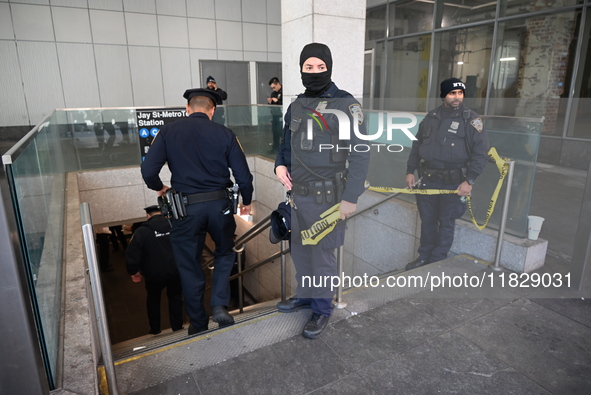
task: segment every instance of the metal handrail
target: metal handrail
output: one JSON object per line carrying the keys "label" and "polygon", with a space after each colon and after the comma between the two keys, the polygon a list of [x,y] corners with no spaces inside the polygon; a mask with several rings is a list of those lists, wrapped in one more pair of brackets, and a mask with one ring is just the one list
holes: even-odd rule
{"label": "metal handrail", "polygon": [[251,240],[266,229],[271,226],[271,214],[269,214],[251,228],[235,241],[234,251],[237,253],[237,257],[238,273],[230,277],[229,280],[238,279],[238,289],[239,309],[240,313],[243,313],[244,304],[243,295],[243,278],[244,274],[254,270],[272,261],[281,255],[282,259],[281,282],[283,301],[285,297],[284,293],[285,281],[285,269],[284,271],[285,260],[284,255],[290,251],[283,251],[283,242],[281,251],[257,263],[246,270],[242,271],[242,253],[246,247],[246,243]]}
{"label": "metal handrail", "polygon": [[[246,243],[271,226],[270,218],[272,214],[269,214],[247,231],[235,241],[235,245],[234,250],[237,254],[238,273],[231,276],[229,280],[238,279],[239,295],[239,312],[243,313],[243,285],[242,281],[245,274],[255,270],[281,257],[281,301],[286,300],[285,290],[286,286],[286,276],[285,269],[286,261],[285,256],[290,252],[290,248],[286,247],[287,241],[281,240],[281,250],[274,254],[268,257],[263,259],[246,269],[242,271],[242,253],[246,247]],[[400,194],[394,193],[387,196],[375,203],[349,216],[348,219],[353,218],[370,210]],[[337,271],[341,273],[343,264],[343,247],[341,246],[337,252]],[[342,308],[346,306],[342,301],[342,283],[337,290],[336,299],[337,307]]]}
{"label": "metal handrail", "polygon": [[[235,245],[234,250],[237,252],[242,252],[245,244],[253,238],[255,237],[270,226],[270,222],[271,214],[269,214],[251,228],[235,241]],[[237,248],[240,244],[241,247],[237,249]]]}
{"label": "metal handrail", "polygon": [[283,255],[285,255],[290,252],[290,248],[286,248],[281,250],[274,254],[268,257],[261,260],[255,264],[245,269],[240,271],[229,278],[230,281],[238,278],[267,264],[273,261]]}
{"label": "metal handrail", "polygon": [[119,393],[117,384],[110,339],[109,331],[106,319],[106,312],[97,260],[94,238],[94,234],[90,211],[89,203],[83,202],[80,207],[81,221],[85,248],[88,267],[98,329],[103,360],[108,384],[111,395],[118,395]]}

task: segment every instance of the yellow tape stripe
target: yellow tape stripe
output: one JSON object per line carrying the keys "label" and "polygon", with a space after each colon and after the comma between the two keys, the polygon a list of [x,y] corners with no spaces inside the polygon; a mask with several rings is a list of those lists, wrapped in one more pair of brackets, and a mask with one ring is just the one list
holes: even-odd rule
{"label": "yellow tape stripe", "polygon": [[[334,229],[337,223],[340,219],[339,204],[335,205],[320,215],[321,219],[313,224],[309,229],[301,231],[302,241],[303,245],[315,245]],[[494,161],[499,173],[499,179],[490,200],[483,224],[480,226],[474,216],[470,196],[466,197],[471,220],[476,227],[480,230],[484,229],[492,216],[504,179],[507,174],[509,166],[507,158],[501,158],[493,146],[488,152],[488,156]],[[389,193],[420,194],[428,195],[447,194],[457,194],[458,190],[422,189],[394,188],[386,187],[370,187],[368,189],[376,192]]]}
{"label": "yellow tape stripe", "polygon": [[458,190],[451,190],[429,189],[417,189],[399,188],[377,187],[369,187],[368,189],[375,192],[392,193],[415,194],[435,195],[440,194],[457,194]]}
{"label": "yellow tape stripe", "polygon": [[[329,233],[333,230],[339,220],[341,220],[341,215],[338,209],[340,203],[329,210],[329,211],[335,208],[337,209],[324,218],[316,222],[307,230],[301,231],[302,243],[304,245],[315,245],[323,238]],[[323,215],[327,213],[325,212]]]}
{"label": "yellow tape stripe", "polygon": [[489,203],[485,219],[482,225],[478,224],[474,216],[470,196],[468,196],[468,207],[472,222],[476,227],[480,230],[484,229],[487,225],[489,221],[492,216],[500,191],[502,187],[503,181],[506,176],[508,172],[509,166],[509,159],[505,158],[501,158],[494,147],[489,150],[488,154],[494,161],[496,165],[499,172],[499,179],[496,186]]}

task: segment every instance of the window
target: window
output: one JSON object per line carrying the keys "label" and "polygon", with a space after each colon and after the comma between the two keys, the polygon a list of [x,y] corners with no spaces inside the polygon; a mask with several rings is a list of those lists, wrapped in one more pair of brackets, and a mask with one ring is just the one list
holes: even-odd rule
{"label": "window", "polygon": [[[591,138],[591,115],[589,111],[591,107],[591,36],[587,36],[586,41],[581,52],[581,65],[578,70],[577,79],[575,83],[572,118],[573,120],[570,125],[569,131],[567,135],[571,137],[586,138]],[[591,16],[588,11],[587,16],[587,27],[591,22]],[[576,47],[576,41],[573,41],[573,52]]]}
{"label": "window", "polygon": [[389,37],[404,35],[406,34],[433,30],[433,4],[428,2],[409,0],[390,3],[389,10]]}
{"label": "window", "polygon": [[388,69],[384,91],[384,109],[400,111],[427,111],[428,83],[431,34],[413,37],[391,40],[386,44]]}
{"label": "window", "polygon": [[490,95],[489,114],[538,118],[544,117],[543,135],[562,135],[569,93],[567,88],[572,71],[575,48],[574,44],[578,11],[569,12],[542,15],[499,23],[497,35],[497,51],[491,76],[492,84]]}
{"label": "window", "polygon": [[386,5],[381,6],[370,9],[368,9],[366,13],[366,41],[378,40],[386,37],[386,21],[385,17],[386,11]]}
{"label": "window", "polygon": [[464,103],[468,107],[483,114],[486,97],[486,90],[489,76],[490,60],[494,26],[491,24],[482,26],[436,33],[435,38],[436,53],[434,65],[435,69],[432,91],[437,98],[439,94],[439,85],[441,81],[453,77],[459,78],[465,82],[466,88]]}
{"label": "window", "polygon": [[437,6],[438,8],[438,16],[436,26],[442,28],[495,19],[497,1],[483,0],[438,0]]}
{"label": "window", "polygon": [[500,17],[509,16],[529,13],[543,10],[551,8],[556,8],[570,6],[577,4],[582,4],[585,0],[571,0],[553,1],[533,0],[535,1],[527,0],[501,0],[501,4]]}

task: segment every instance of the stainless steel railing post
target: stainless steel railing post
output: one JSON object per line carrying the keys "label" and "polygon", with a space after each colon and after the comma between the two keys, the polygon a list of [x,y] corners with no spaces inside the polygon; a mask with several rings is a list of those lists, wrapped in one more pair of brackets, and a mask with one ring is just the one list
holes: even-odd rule
{"label": "stainless steel railing post", "polygon": [[281,301],[285,301],[286,299],[286,255],[284,252],[286,248],[287,241],[285,240],[281,240],[281,295]]}
{"label": "stainless steel railing post", "polygon": [[[337,250],[337,270],[338,276],[342,278],[343,268],[344,250],[344,246],[340,246]],[[342,292],[343,286],[342,281],[339,281],[339,286],[337,289],[335,307],[338,309],[344,309],[347,305],[342,299]]]}
{"label": "stainless steel railing post", "polygon": [[239,309],[239,313],[243,313],[244,304],[243,289],[243,276],[241,275],[242,269],[242,253],[245,249],[245,245],[244,244],[237,250],[235,249],[237,256],[237,262],[238,266],[237,270],[238,278],[238,287]]}
{"label": "stainless steel railing post", "polygon": [[506,179],[506,187],[504,199],[501,216],[501,222],[499,228],[496,249],[494,264],[492,267],[492,271],[500,271],[504,269],[500,264],[502,247],[508,210],[509,202],[510,197],[511,193],[515,161],[508,161],[509,168],[508,173]]}
{"label": "stainless steel railing post", "polygon": [[90,212],[90,207],[88,203],[82,203],[80,207],[82,229],[92,293],[102,354],[110,395],[119,395],[117,384],[109,332],[107,322],[105,306],[104,302],[95,246],[94,237],[94,232]]}

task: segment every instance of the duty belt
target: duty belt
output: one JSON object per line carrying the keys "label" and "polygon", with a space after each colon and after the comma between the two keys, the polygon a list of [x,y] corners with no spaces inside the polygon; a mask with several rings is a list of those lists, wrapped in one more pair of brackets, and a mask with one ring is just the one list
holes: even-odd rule
{"label": "duty belt", "polygon": [[333,203],[335,199],[335,191],[334,182],[330,181],[318,181],[314,182],[310,182],[306,184],[300,184],[294,183],[292,186],[292,192],[297,195],[304,196],[315,196],[316,202],[320,204],[325,203]]}
{"label": "duty belt", "polygon": [[421,167],[419,171],[420,171],[420,176],[430,181],[436,181],[440,180],[447,184],[459,184],[464,180],[466,172],[466,167],[448,168],[437,168]]}
{"label": "duty belt", "polygon": [[221,200],[228,199],[228,194],[226,190],[219,190],[217,191],[200,193],[189,195],[183,195],[183,201],[186,206],[193,204],[209,201]]}

